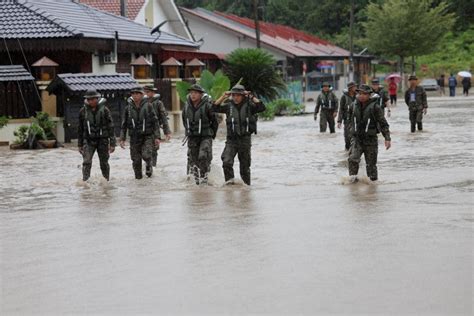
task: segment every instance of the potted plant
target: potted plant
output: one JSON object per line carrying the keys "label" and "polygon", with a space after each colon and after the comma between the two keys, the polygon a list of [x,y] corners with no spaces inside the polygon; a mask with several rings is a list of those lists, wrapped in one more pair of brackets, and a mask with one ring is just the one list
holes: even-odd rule
{"label": "potted plant", "polygon": [[37,124],[38,123],[33,122],[30,126],[27,125],[23,125],[19,127],[14,131],[14,135],[16,138],[14,142],[10,147],[12,149],[30,148],[30,145],[26,143],[31,139],[36,139],[37,141],[46,140],[46,135],[42,127]]}
{"label": "potted plant", "polygon": [[56,127],[56,123],[52,121],[48,113],[42,112],[37,112],[36,118],[35,118],[34,122],[42,128],[45,134],[45,138],[43,139],[38,139],[38,143],[42,146],[46,148],[53,148],[56,144],[56,137],[53,132],[53,131]]}

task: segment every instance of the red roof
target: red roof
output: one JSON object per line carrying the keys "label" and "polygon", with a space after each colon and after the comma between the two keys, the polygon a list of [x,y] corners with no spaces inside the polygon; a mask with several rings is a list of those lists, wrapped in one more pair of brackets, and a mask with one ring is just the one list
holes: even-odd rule
{"label": "red roof", "polygon": [[[97,9],[111,13],[120,16],[120,0],[79,0],[80,3],[86,4]],[[146,0],[127,0],[127,17],[132,20],[135,20],[139,12],[144,5]]]}
{"label": "red roof", "polygon": [[[303,41],[316,44],[320,44],[327,45],[331,43],[318,37],[293,28],[288,26],[259,21],[260,32],[275,38],[277,37],[285,38],[286,40]],[[254,20],[247,18],[237,16],[232,14],[228,14],[216,11],[215,13],[224,17],[251,28],[255,30],[255,24]]]}

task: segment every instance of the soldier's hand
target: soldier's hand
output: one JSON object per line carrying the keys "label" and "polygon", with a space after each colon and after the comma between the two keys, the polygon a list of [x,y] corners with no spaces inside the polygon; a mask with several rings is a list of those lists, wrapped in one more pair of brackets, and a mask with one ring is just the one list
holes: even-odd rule
{"label": "soldier's hand", "polygon": [[340,129],[341,127],[341,123],[337,123],[337,128]]}
{"label": "soldier's hand", "polygon": [[120,142],[120,147],[123,149],[125,149],[125,142],[126,141],[122,140]]}
{"label": "soldier's hand", "polygon": [[317,114],[314,115],[314,119],[316,122],[317,118]]}
{"label": "soldier's hand", "polygon": [[113,153],[115,150],[115,146],[109,146],[109,153]]}
{"label": "soldier's hand", "polygon": [[231,93],[230,91],[226,91],[226,93],[225,91],[223,96],[228,97],[232,94]]}
{"label": "soldier's hand", "polygon": [[391,141],[385,141],[385,146],[386,150],[390,149],[391,147]]}
{"label": "soldier's hand", "polygon": [[171,134],[166,134],[165,137],[166,141],[170,141],[171,137]]}
{"label": "soldier's hand", "polygon": [[160,139],[155,139],[155,146],[159,147],[160,143]]}
{"label": "soldier's hand", "polygon": [[424,108],[423,110],[423,114],[426,115],[427,113],[427,108]]}
{"label": "soldier's hand", "polygon": [[82,155],[84,151],[83,146],[79,146],[78,149],[79,153]]}
{"label": "soldier's hand", "polygon": [[388,110],[387,113],[387,117],[391,117],[391,110]]}
{"label": "soldier's hand", "polygon": [[338,113],[336,112],[334,112],[333,115],[334,118],[336,118]]}

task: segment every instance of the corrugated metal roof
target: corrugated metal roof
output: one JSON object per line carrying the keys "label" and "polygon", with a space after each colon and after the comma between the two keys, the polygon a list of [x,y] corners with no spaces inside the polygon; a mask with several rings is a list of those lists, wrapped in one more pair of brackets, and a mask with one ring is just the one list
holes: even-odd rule
{"label": "corrugated metal roof", "polygon": [[54,93],[57,89],[65,87],[66,88],[73,92],[84,92],[89,89],[95,89],[101,92],[120,91],[129,90],[137,86],[138,83],[130,74],[124,73],[107,74],[101,75],[90,73],[69,73],[65,74],[58,74],[56,78],[51,82],[47,89],[50,93]]}
{"label": "corrugated metal roof", "polygon": [[150,35],[151,28],[122,17],[98,10],[87,5],[67,0],[17,0],[13,2],[6,2],[0,6],[0,29],[6,39],[25,38],[58,38],[77,37],[114,39],[116,31],[120,40],[197,47],[198,44],[179,36],[163,32],[159,38],[155,35]]}
{"label": "corrugated metal roof", "polygon": [[[265,45],[281,51],[290,56],[303,57],[332,57],[349,56],[350,52],[318,37],[287,26],[264,22],[260,22],[261,34],[261,42]],[[231,31],[236,32],[251,38],[255,39],[255,25],[253,20],[219,12],[212,12],[201,8],[193,9],[180,8],[185,13],[190,14],[220,26]]]}
{"label": "corrugated metal roof", "polygon": [[0,65],[0,81],[29,81],[34,80],[34,77],[21,65]]}

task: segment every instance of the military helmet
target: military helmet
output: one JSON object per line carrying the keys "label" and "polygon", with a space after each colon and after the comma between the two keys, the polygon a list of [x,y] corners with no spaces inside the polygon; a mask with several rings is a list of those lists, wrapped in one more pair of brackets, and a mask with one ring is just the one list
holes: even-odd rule
{"label": "military helmet", "polygon": [[144,90],[142,86],[137,86],[133,88],[130,91],[130,93],[139,93],[143,94],[144,92]]}
{"label": "military helmet", "polygon": [[357,87],[357,84],[354,82],[352,81],[347,84],[347,89],[349,89],[353,87]]}
{"label": "military helmet", "polygon": [[418,80],[418,79],[416,75],[410,75],[408,80],[410,81],[413,80]]}
{"label": "military helmet", "polygon": [[378,78],[373,78],[371,81],[372,84],[379,84],[380,83]]}
{"label": "military helmet", "polygon": [[198,84],[193,84],[189,89],[188,87],[188,92],[193,91],[195,91],[201,93],[205,93],[205,90]]}
{"label": "military helmet", "polygon": [[150,91],[157,92],[158,90],[159,89],[155,88],[153,84],[147,84],[149,85],[145,85],[144,88],[145,93],[146,91]]}
{"label": "military helmet", "polygon": [[328,82],[326,81],[322,83],[321,87],[326,87],[324,86],[331,87],[331,84]]}
{"label": "military helmet", "polygon": [[245,87],[242,85],[238,84],[233,87],[232,88],[230,92],[232,93],[230,94],[240,94],[244,95],[245,93]]}
{"label": "military helmet", "polygon": [[95,89],[88,89],[84,95],[84,97],[85,99],[100,98],[101,96],[100,92],[99,94]]}
{"label": "military helmet", "polygon": [[363,84],[361,85],[360,85],[356,91],[359,93],[364,93],[369,94],[373,92],[372,88],[369,85]]}

